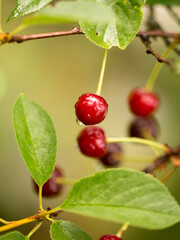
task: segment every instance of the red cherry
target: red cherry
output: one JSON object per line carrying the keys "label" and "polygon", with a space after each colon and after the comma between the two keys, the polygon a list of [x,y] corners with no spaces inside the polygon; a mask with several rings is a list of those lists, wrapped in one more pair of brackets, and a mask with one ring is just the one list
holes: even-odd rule
{"label": "red cherry", "polygon": [[[52,174],[51,178],[43,185],[42,190],[42,196],[44,196],[48,197],[57,195],[61,192],[62,188],[63,185],[57,183],[57,179],[63,176],[62,171],[61,169],[56,166],[54,172]],[[38,192],[39,192],[39,188],[37,184],[34,181],[35,186],[35,190]]]}
{"label": "red cherry", "polygon": [[81,131],[77,139],[79,146],[80,149],[82,153],[88,156],[95,157],[101,157],[106,151],[106,141],[104,132],[101,128],[97,127],[87,127]]}
{"label": "red cherry", "polygon": [[122,238],[120,238],[115,235],[106,235],[102,236],[99,240],[122,240]]}
{"label": "red cherry", "polygon": [[103,121],[107,114],[108,110],[108,105],[104,98],[96,94],[88,93],[86,93],[79,97],[78,101],[76,102],[75,107],[76,115],[79,121],[86,125],[92,125],[97,124]]}
{"label": "red cherry", "polygon": [[147,118],[141,117],[136,117],[131,123],[129,129],[129,136],[131,137],[135,137],[147,139],[152,139],[152,138],[156,139],[159,134],[159,125],[157,121],[154,117],[150,116],[151,117],[145,117]]}
{"label": "red cherry", "polygon": [[122,158],[122,149],[119,144],[115,143],[108,143],[107,146],[107,150],[105,154],[99,159],[105,166],[113,167],[119,165],[120,162]]}
{"label": "red cherry", "polygon": [[137,88],[136,88],[130,93],[129,100],[129,105],[132,112],[136,115],[145,117],[150,115],[157,109],[159,102],[158,96],[151,92],[146,90],[145,88],[139,87]]}

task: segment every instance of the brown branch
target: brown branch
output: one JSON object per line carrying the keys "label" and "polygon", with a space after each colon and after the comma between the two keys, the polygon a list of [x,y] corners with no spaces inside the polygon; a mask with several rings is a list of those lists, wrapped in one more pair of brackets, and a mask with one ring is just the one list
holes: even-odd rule
{"label": "brown branch", "polygon": [[[176,146],[178,147],[172,147],[166,146],[167,149],[165,154],[155,159],[155,161],[142,170],[143,172],[147,173],[152,174],[156,169],[161,168],[167,165],[171,160],[171,159],[175,157],[179,159],[180,151],[180,145]],[[177,167],[176,165],[173,166]]]}
{"label": "brown branch", "polygon": [[158,61],[158,62],[162,63],[163,62],[167,64],[172,68],[174,68],[173,64],[173,60],[169,59],[169,60],[161,56],[153,50],[151,46],[151,42],[148,35],[148,38],[147,36],[145,37],[146,36],[141,36],[140,38],[144,45],[145,45],[146,49],[146,53],[148,54],[152,54]]}
{"label": "brown branch", "polygon": [[[67,31],[63,31],[47,33],[34,34],[26,35],[13,35],[9,40],[8,35],[9,34],[1,34],[0,41],[5,43],[8,42],[8,43],[15,42],[20,43],[25,41],[39,39],[57,37],[70,35],[83,34],[82,30],[78,28],[74,28],[72,29]],[[165,32],[160,30],[156,30],[154,31],[139,31],[136,36],[141,37],[159,37],[165,38],[167,37],[175,39],[173,40],[179,42],[180,42],[180,33],[175,33]]]}
{"label": "brown branch", "polygon": [[16,35],[12,36],[10,40],[8,41],[11,42],[15,42],[20,43],[25,41],[39,39],[48,38],[64,36],[71,35],[79,34],[83,34],[82,30],[78,28],[74,28],[72,29],[67,31],[63,31],[47,33],[34,34],[28,35]]}

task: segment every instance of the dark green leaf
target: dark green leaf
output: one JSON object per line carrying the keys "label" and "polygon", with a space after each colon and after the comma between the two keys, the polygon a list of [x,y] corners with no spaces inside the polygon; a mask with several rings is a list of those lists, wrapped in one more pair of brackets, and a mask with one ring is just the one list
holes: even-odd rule
{"label": "dark green leaf", "polygon": [[66,2],[61,2],[57,3],[55,7],[49,6],[48,6],[37,13],[23,20],[26,25],[39,24],[52,24],[66,22],[70,22],[83,20],[98,21],[105,23],[109,21],[112,16],[111,8],[110,10],[107,6],[103,6],[99,3],[93,2],[79,2],[70,1]]}
{"label": "dark green leaf", "polygon": [[92,239],[85,231],[75,224],[68,221],[64,221],[60,220],[61,221],[55,221],[51,226],[50,231],[50,235],[52,239],[53,240],[92,240]]}
{"label": "dark green leaf", "polygon": [[180,5],[180,0],[147,0],[146,3],[147,4],[153,5],[156,4],[173,5]]}
{"label": "dark green leaf", "polygon": [[35,103],[28,99],[24,94],[20,94],[16,101],[13,111],[13,120],[16,137],[20,152],[31,174],[35,181],[39,186],[44,184],[50,177],[54,169],[55,163],[57,146],[55,129],[53,125],[52,121],[47,113],[39,106]]}
{"label": "dark green leaf", "polygon": [[[109,22],[105,24],[100,23],[96,22],[86,21],[81,21],[80,24],[83,31],[88,39],[99,46],[105,48],[110,48],[113,46],[117,46],[121,49],[125,49],[128,45],[133,39],[138,31],[141,25],[142,19],[142,13],[141,8],[145,1],[146,0],[124,0],[126,1],[118,0],[113,0],[111,1],[107,0],[103,0],[99,2],[104,6],[108,6],[113,12],[113,16]],[[94,2],[99,0],[90,0]],[[81,0],[79,1],[85,1]]]}
{"label": "dark green leaf", "polygon": [[28,240],[28,238],[23,235],[19,232],[17,231],[13,231],[15,232],[10,232],[1,236],[0,235],[0,240]]}
{"label": "dark green leaf", "polygon": [[50,2],[53,0],[16,0],[15,8],[14,8],[9,17],[8,20],[9,21],[17,17],[23,16],[23,15],[31,13],[36,11],[39,10],[45,6]]}
{"label": "dark green leaf", "polygon": [[180,208],[165,186],[152,176],[135,170],[121,169],[110,169],[112,170],[101,171],[89,177],[84,178],[75,184],[61,207],[65,211],[72,212],[87,216],[115,222],[119,223],[128,222],[132,225],[149,229],[160,229],[168,227],[180,221]]}

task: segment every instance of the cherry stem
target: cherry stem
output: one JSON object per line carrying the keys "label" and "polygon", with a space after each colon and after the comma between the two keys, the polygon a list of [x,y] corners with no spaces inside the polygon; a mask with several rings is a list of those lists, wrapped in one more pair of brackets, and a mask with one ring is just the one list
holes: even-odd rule
{"label": "cherry stem", "polygon": [[100,76],[99,79],[98,86],[96,92],[97,95],[100,95],[101,93],[102,86],[103,80],[105,69],[107,57],[107,53],[108,49],[105,49],[103,59],[101,70]]}
{"label": "cherry stem", "polygon": [[26,25],[22,23],[23,24],[21,24],[10,33],[8,35],[8,41],[10,41],[13,35],[14,35],[20,32],[26,28],[28,27]]}
{"label": "cherry stem", "polygon": [[57,177],[59,178],[56,178],[56,183],[59,184],[66,184],[64,185],[68,184],[66,185],[71,185],[75,184],[77,180],[73,179],[65,178],[61,177]]}
{"label": "cherry stem", "polygon": [[39,186],[39,208],[42,212],[43,211],[42,202],[42,187],[44,186]]}
{"label": "cherry stem", "polygon": [[125,142],[134,143],[139,143],[160,149],[166,152],[167,148],[166,150],[166,146],[160,143],[155,142],[155,141],[144,139],[132,137],[125,137],[123,138],[106,138],[106,142],[111,143]]}
{"label": "cherry stem", "polygon": [[128,222],[124,224],[123,225],[117,233],[116,236],[120,238],[121,238],[124,232],[128,229],[129,223]]}
{"label": "cherry stem", "polygon": [[42,224],[42,220],[41,222],[37,223],[33,229],[31,230],[27,236],[28,239],[37,231]]}
{"label": "cherry stem", "polygon": [[0,227],[0,232],[6,231],[13,228],[26,224],[32,222],[38,221],[42,221],[46,219],[46,216],[49,216],[51,214],[61,211],[61,210],[60,206],[57,207],[48,211],[45,210],[35,215],[22,219],[15,221],[10,222],[6,225]]}
{"label": "cherry stem", "polygon": [[[157,62],[148,80],[146,85],[146,89],[149,91],[152,91],[154,85],[158,75],[163,65],[163,63],[161,62]],[[174,42],[172,43],[167,47],[165,51],[162,55],[162,57],[167,58],[170,53],[174,48],[177,44],[177,42]]]}
{"label": "cherry stem", "polygon": [[169,178],[175,171],[177,168],[178,167],[174,166],[161,180],[162,183],[166,182]]}
{"label": "cherry stem", "polygon": [[0,217],[0,222],[4,224],[9,224],[10,222],[5,220],[1,218]]}

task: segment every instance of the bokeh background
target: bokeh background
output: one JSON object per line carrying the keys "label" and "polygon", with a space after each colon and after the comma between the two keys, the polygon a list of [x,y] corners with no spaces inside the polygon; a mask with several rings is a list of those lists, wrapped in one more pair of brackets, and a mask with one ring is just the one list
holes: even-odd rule
{"label": "bokeh background", "polygon": [[[7,44],[0,47],[0,68],[1,72],[0,87],[1,91],[0,110],[0,217],[9,220],[20,219],[35,214],[38,209],[38,196],[33,190],[31,177],[19,153],[14,134],[12,119],[12,107],[18,95],[22,92],[39,104],[49,113],[53,120],[58,135],[58,145],[57,164],[62,167],[65,177],[77,179],[100,170],[96,160],[83,156],[77,149],[76,138],[82,127],[78,126],[75,120],[74,105],[80,95],[86,92],[95,92],[100,72],[101,64],[104,50],[89,42],[83,35],[73,36],[31,41],[20,44]],[[154,58],[146,54],[143,44],[137,38],[123,51],[113,47],[108,53],[107,65],[105,73],[102,94],[109,104],[109,112],[107,118],[101,125],[109,137],[127,136],[128,126],[133,117],[128,108],[127,97],[132,88],[145,84],[156,62]],[[154,89],[161,97],[161,106],[156,115],[161,128],[160,141],[174,146],[179,144],[180,128],[180,76],[173,73],[167,66],[163,66]],[[62,213],[58,218],[72,221],[84,229],[95,239],[106,233],[117,233],[120,225],[67,213]],[[176,240],[180,239],[180,223],[174,226],[160,231],[151,231],[130,227],[124,236],[124,240],[134,240],[151,239]],[[140,169],[148,164],[142,161],[153,159],[154,155],[151,149],[144,146],[129,144],[123,144],[124,152],[124,159],[123,166],[133,168]],[[167,31],[180,31],[179,27],[169,16],[164,7],[156,7],[156,17]],[[15,0],[3,1],[2,15],[4,31],[10,32],[20,23],[21,19],[15,20],[7,24],[6,20],[14,6]],[[41,26],[30,28],[21,33],[26,34],[57,31],[70,29],[77,24],[67,25]],[[166,184],[178,202],[180,202],[180,193],[179,189],[180,171],[177,170]],[[43,203],[44,207],[54,207],[60,204],[66,196],[71,187],[67,185],[61,195],[55,198],[44,199]],[[38,239],[49,240],[49,223],[45,223],[32,237],[32,240]],[[165,48],[162,40],[158,39],[152,43],[158,53],[162,53]],[[34,223],[17,228],[27,235],[34,225]],[[146,18],[148,12],[145,7],[143,10]],[[171,57],[178,58],[173,52]]]}

